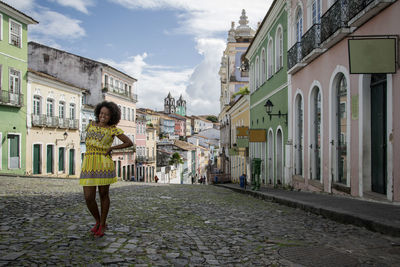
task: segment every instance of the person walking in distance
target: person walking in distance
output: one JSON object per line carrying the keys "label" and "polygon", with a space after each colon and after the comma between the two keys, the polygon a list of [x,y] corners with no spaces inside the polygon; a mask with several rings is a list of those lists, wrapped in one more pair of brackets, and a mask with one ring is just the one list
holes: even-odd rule
{"label": "person walking in distance", "polygon": [[[125,135],[121,129],[116,127],[120,120],[121,116],[121,112],[118,106],[112,102],[103,101],[97,105],[94,112],[96,120],[95,122],[91,121],[86,130],[86,152],[83,160],[79,183],[83,186],[83,190],[84,196],[88,209],[94,218],[96,222],[95,226],[90,230],[95,236],[100,237],[104,235],[106,225],[106,221],[110,205],[109,188],[111,184],[117,182],[117,178],[114,163],[111,156],[112,150],[126,148],[134,145],[132,141]],[[97,187],[100,195],[101,211],[100,213],[98,207],[96,200],[96,191]],[[122,144],[112,146],[115,136],[122,141]]]}

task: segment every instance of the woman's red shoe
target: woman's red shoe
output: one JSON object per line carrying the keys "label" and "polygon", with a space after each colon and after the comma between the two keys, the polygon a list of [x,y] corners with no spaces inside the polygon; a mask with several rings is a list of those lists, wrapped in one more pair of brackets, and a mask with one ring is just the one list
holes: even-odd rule
{"label": "woman's red shoe", "polygon": [[103,226],[99,225],[97,232],[96,231],[94,235],[97,237],[101,237],[104,236],[104,232],[106,227],[101,227]]}
{"label": "woman's red shoe", "polygon": [[100,225],[99,221],[98,223],[97,221],[95,225],[90,231],[94,234],[97,232]]}

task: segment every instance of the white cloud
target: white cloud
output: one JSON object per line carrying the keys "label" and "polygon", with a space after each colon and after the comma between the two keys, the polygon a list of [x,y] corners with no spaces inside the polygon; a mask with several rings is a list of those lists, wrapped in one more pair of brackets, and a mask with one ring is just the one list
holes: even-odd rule
{"label": "white cloud", "polygon": [[109,59],[102,58],[98,60],[116,68],[137,79],[136,87],[134,88],[139,97],[138,107],[145,107],[157,110],[163,110],[163,99],[170,91],[172,95],[177,98],[181,93],[186,100],[185,89],[189,78],[193,71],[192,69],[181,69],[177,70],[168,66],[150,65],[145,61],[148,56],[147,52],[143,54],[128,58],[128,60],[120,62],[119,63]]}
{"label": "white cloud", "polygon": [[[221,35],[227,36],[227,33],[231,25],[231,21],[235,21],[237,27],[240,18],[242,9],[246,10],[250,26],[255,29],[258,22],[262,21],[273,0],[253,0],[249,1],[235,0],[225,1],[205,0],[111,0],[110,1],[132,9],[172,9],[178,12],[177,20],[180,26],[174,29],[165,29],[164,33],[169,35],[174,34],[187,34],[194,37],[197,44],[196,49],[203,57],[202,61],[196,66],[187,81],[182,81],[179,83],[186,86],[183,95],[187,101],[189,114],[218,114],[220,107],[219,101],[220,93],[220,82],[218,73],[220,65],[220,60],[226,44],[224,39],[219,39]],[[156,82],[148,82],[145,87],[139,87],[155,93],[160,83]],[[158,81],[158,77],[148,76],[145,72],[143,77],[146,82],[149,77]],[[141,91],[139,91],[139,97],[141,97]]]}
{"label": "white cloud", "polygon": [[71,7],[77,10],[86,14],[88,14],[89,13],[87,8],[90,6],[94,6],[94,2],[91,0],[52,0],[63,6]]}
{"label": "white cloud", "polygon": [[31,25],[29,31],[32,36],[39,35],[43,37],[48,37],[52,39],[76,39],[85,36],[85,31],[80,25],[81,21],[74,19],[68,17],[60,13],[45,9],[40,10],[35,12],[34,16],[40,23],[36,25]]}
{"label": "white cloud", "polygon": [[3,2],[4,2],[15,8],[19,10],[31,10],[34,6],[34,0],[3,0]]}

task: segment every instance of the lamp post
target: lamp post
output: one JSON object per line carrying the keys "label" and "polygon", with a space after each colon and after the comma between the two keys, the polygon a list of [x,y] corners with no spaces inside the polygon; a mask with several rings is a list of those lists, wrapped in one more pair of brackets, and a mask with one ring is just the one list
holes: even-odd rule
{"label": "lamp post", "polygon": [[269,98],[264,105],[266,112],[269,116],[269,117],[271,121],[272,116],[278,116],[280,118],[282,115],[285,119],[285,123],[287,126],[288,122],[288,113],[281,113],[280,109],[278,112],[279,113],[273,114],[272,112],[273,106],[274,106],[271,100]]}
{"label": "lamp post", "polygon": [[64,132],[63,137],[64,138],[56,139],[55,143],[56,143],[57,146],[58,141],[62,141],[67,139],[68,135],[68,133],[66,132]]}

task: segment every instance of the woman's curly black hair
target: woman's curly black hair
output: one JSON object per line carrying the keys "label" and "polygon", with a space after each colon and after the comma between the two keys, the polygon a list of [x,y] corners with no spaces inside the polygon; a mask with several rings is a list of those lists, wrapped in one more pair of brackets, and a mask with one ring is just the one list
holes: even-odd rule
{"label": "woman's curly black hair", "polygon": [[119,107],[113,102],[104,101],[96,105],[94,113],[96,118],[96,122],[99,122],[99,117],[100,111],[102,107],[105,107],[109,109],[111,118],[110,119],[108,123],[108,125],[112,126],[113,125],[117,125],[119,122],[121,118],[121,112]]}

